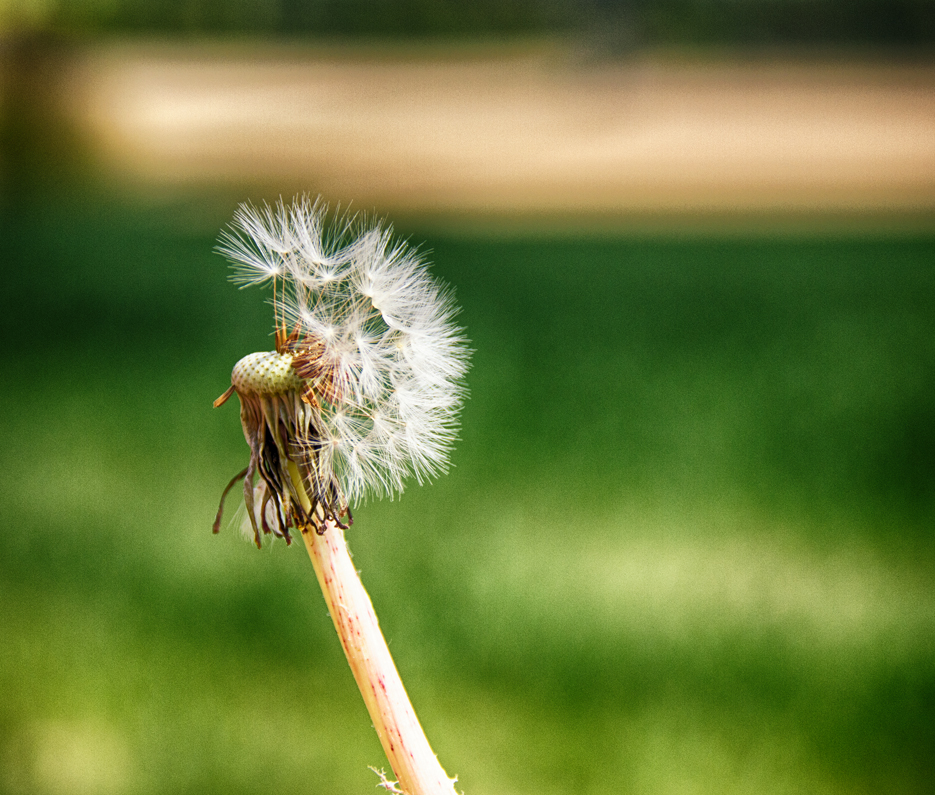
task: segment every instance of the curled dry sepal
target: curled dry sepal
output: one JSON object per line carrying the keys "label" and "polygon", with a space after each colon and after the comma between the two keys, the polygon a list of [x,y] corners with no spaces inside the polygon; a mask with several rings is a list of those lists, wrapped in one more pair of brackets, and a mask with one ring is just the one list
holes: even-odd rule
{"label": "curled dry sepal", "polygon": [[[251,451],[250,464],[230,482],[225,493],[242,477],[248,515],[258,547],[263,532],[290,540],[289,528],[322,530],[329,520],[344,529],[352,521],[351,506],[369,497],[399,494],[410,475],[420,482],[445,470],[457,429],[457,417],[465,395],[463,380],[470,356],[462,330],[452,322],[456,312],[451,293],[431,277],[419,252],[393,237],[391,228],[355,215],[328,219],[327,206],[302,196],[289,205],[262,206],[241,205],[229,230],[222,235],[218,249],[234,264],[234,280],[242,286],[271,283],[275,321],[275,351],[249,354],[234,366],[231,387],[214,403],[221,406],[235,391],[240,399],[243,430]],[[220,527],[223,498],[213,530]]]}

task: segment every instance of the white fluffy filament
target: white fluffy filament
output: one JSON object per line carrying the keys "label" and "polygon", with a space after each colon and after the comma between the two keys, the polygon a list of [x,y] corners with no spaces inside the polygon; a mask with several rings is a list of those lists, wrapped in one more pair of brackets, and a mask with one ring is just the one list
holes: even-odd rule
{"label": "white fluffy filament", "polygon": [[407,244],[394,239],[390,227],[355,216],[328,221],[326,205],[301,196],[291,205],[240,206],[229,231],[222,235],[218,250],[232,260],[235,282],[245,285],[272,282],[278,339],[313,340],[320,346],[321,379],[308,381],[316,397],[314,429],[319,438],[296,440],[318,449],[320,477],[337,485],[348,504],[355,505],[370,496],[379,497],[401,493],[405,479],[413,475],[420,483],[445,471],[457,430],[457,416],[465,396],[463,381],[470,356],[462,330],[451,321],[456,312],[451,294],[430,276],[420,255]]}

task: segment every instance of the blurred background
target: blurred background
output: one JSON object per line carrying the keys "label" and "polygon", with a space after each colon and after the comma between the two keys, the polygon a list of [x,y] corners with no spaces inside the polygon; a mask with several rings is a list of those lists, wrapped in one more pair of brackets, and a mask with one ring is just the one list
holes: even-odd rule
{"label": "blurred background", "polygon": [[268,295],[234,289],[214,244],[239,203],[319,193],[334,206],[385,216],[433,261],[433,272],[455,288],[475,354],[453,471],[433,484],[357,509],[349,541],[404,679],[439,759],[467,795],[541,793],[926,793],[935,779],[935,6],[933,0],[505,0],[499,2],[300,0],[0,0],[0,258],[3,268],[0,404],[3,540],[0,550],[0,793],[21,794],[371,792],[384,758],[344,659],[304,550],[273,543],[259,552],[240,537],[234,497],[221,535],[209,532],[222,488],[248,459],[235,406],[212,409],[237,358],[272,346]]}

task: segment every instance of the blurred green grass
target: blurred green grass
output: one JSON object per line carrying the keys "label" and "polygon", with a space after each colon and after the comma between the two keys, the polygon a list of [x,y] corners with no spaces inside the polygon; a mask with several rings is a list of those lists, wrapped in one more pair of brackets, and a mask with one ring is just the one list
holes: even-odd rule
{"label": "blurred green grass", "polygon": [[[935,612],[932,521],[935,511],[935,239],[930,235],[489,237],[402,230],[430,250],[434,273],[455,286],[475,355],[454,470],[436,483],[360,509],[349,540],[405,680],[441,761],[469,795],[512,792],[923,793],[935,777]],[[235,408],[210,409],[240,355],[269,346],[270,317],[261,292],[234,290],[213,241],[234,207],[196,197],[150,205],[94,196],[26,204],[3,217],[3,488],[5,536],[0,566],[0,791],[10,793],[224,793],[370,791],[383,757],[336,641],[304,550],[275,545],[258,553],[229,525],[218,538],[209,532],[220,490],[247,457]]]}

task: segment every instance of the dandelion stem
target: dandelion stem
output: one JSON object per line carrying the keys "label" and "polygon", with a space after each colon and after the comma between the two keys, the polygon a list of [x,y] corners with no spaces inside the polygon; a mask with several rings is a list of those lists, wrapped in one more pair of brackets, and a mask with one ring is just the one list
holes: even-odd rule
{"label": "dandelion stem", "polygon": [[[398,780],[398,788],[407,795],[455,795],[454,780],[448,777],[431,748],[412,706],[381,631],[370,599],[361,582],[350,556],[343,530],[329,521],[321,535],[310,527],[302,535],[341,643],[386,755]],[[291,479],[307,512],[311,507],[297,468],[289,461]]]}

